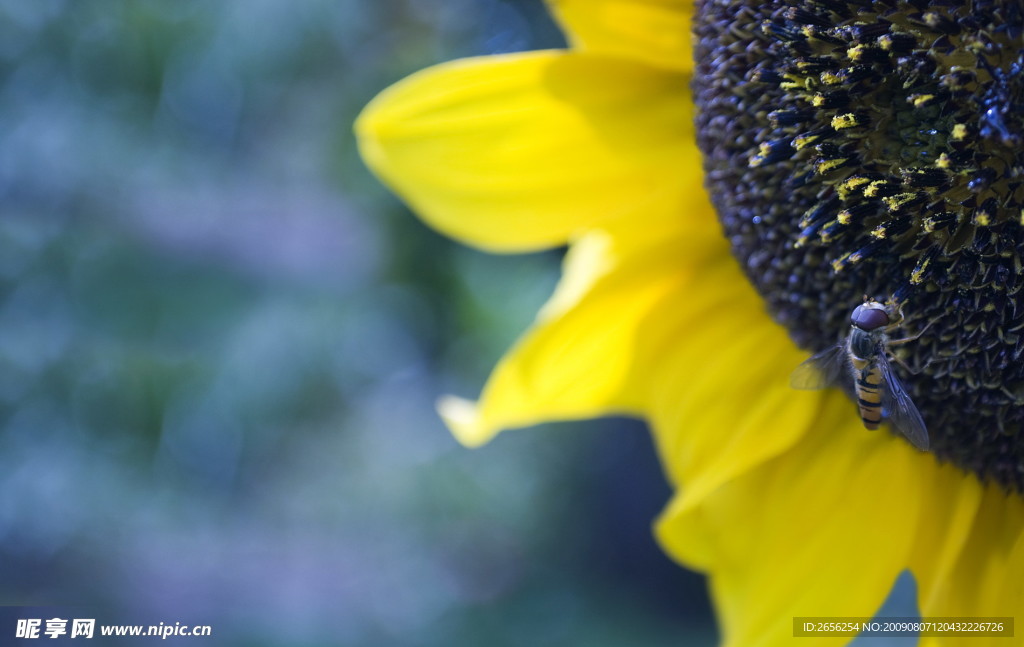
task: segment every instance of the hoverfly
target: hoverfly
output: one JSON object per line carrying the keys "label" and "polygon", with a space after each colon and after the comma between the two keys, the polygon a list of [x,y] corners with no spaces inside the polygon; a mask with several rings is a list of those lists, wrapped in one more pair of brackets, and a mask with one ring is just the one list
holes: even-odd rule
{"label": "hoverfly", "polygon": [[851,329],[847,337],[836,345],[816,354],[798,366],[791,375],[791,387],[802,390],[817,390],[836,384],[848,376],[852,381],[862,422],[867,429],[877,429],[883,419],[883,412],[914,446],[923,451],[929,449],[929,436],[921,415],[892,369],[888,357],[890,346],[915,340],[923,331],[914,337],[890,341],[888,334],[902,323],[904,317],[898,306],[890,303],[884,304],[865,298],[865,302],[855,308],[851,314]]}

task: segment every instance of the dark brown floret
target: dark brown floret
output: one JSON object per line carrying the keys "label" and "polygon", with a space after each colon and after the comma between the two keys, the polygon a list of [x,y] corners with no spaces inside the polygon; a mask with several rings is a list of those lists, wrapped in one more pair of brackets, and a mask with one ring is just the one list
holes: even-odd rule
{"label": "dark brown floret", "polygon": [[706,182],[734,252],[771,311],[802,347],[817,351],[835,343],[848,329],[850,312],[865,296],[905,301],[903,332],[909,336],[932,324],[919,339],[893,350],[911,371],[895,366],[927,423],[935,455],[1018,491],[1024,491],[1024,160],[1024,6],[1017,0],[979,0],[941,3],[886,0],[780,0],[750,4],[731,0],[698,1],[695,95],[699,110],[698,137],[705,159]]}

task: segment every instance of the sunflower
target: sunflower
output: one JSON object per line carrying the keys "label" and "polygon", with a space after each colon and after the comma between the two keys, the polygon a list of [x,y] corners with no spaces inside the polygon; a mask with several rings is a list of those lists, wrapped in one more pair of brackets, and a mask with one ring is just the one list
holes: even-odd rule
{"label": "sunflower", "polygon": [[[707,573],[725,645],[779,645],[794,640],[794,617],[873,617],[901,572],[914,577],[922,617],[1012,617],[1024,601],[1024,570],[1021,351],[1024,341],[1017,313],[1021,285],[1024,76],[1021,12],[1010,0],[928,8],[928,3],[796,0],[763,4],[706,0],[694,11],[685,0],[550,0],[549,5],[568,36],[570,49],[465,59],[421,71],[383,92],[367,107],[355,126],[369,166],[430,225],[468,244],[502,254],[568,245],[561,282],[530,328],[495,368],[478,401],[444,398],[440,410],[458,440],[475,447],[500,431],[545,422],[627,413],[647,420],[674,495],[654,528],[660,544],[679,563]],[[864,294],[905,304],[905,330],[922,336],[895,352],[893,365],[928,425],[933,451],[921,453],[897,433],[865,430],[849,397],[840,390],[794,391],[787,377],[811,352],[826,349],[850,330],[849,314]],[[998,638],[945,638],[940,643],[983,645]],[[850,637],[832,636],[813,644],[846,644]]]}

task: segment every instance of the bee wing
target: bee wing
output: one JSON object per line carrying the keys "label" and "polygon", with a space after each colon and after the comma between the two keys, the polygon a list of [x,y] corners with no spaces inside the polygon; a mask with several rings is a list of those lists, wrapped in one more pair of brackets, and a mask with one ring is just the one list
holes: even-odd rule
{"label": "bee wing", "polygon": [[914,446],[923,451],[928,451],[930,444],[929,437],[926,426],[917,408],[911,400],[898,377],[894,373],[884,352],[880,352],[877,357],[877,363],[880,369],[885,386],[882,390],[882,408],[895,426],[901,431]]}
{"label": "bee wing", "polygon": [[790,376],[790,384],[792,388],[799,390],[815,390],[822,389],[837,383],[847,361],[844,344],[840,343],[814,355],[796,367]]}

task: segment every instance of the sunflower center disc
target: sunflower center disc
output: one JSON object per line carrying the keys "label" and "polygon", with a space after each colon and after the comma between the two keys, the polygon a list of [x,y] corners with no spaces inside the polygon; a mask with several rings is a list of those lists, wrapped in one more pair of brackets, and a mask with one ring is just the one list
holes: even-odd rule
{"label": "sunflower center disc", "polygon": [[1018,0],[982,0],[943,4],[889,0],[780,0],[750,4],[729,0],[698,1],[694,93],[698,107],[698,139],[705,158],[706,182],[734,253],[775,317],[805,349],[819,351],[835,343],[849,328],[850,311],[866,296],[903,301],[905,321],[897,336],[910,336],[931,324],[918,340],[891,350],[908,368],[893,364],[930,430],[933,453],[983,477],[1024,492],[1024,199],[1024,7]]}

